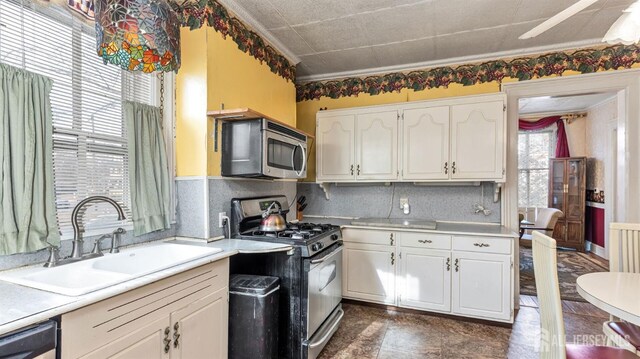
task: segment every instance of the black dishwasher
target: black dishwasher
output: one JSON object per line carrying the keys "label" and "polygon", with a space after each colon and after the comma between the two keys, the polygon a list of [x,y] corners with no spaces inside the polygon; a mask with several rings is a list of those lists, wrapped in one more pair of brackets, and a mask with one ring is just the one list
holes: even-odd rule
{"label": "black dishwasher", "polygon": [[57,325],[55,321],[50,320],[45,322],[28,327],[19,330],[0,337],[0,358],[15,359],[27,359],[36,357],[43,354],[55,351],[56,347],[57,339],[56,335]]}

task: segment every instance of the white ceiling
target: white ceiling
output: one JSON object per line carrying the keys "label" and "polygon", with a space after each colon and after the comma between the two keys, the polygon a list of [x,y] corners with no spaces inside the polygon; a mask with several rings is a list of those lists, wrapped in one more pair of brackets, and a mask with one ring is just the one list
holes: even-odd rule
{"label": "white ceiling", "polygon": [[360,73],[388,71],[411,67],[423,67],[446,63],[455,63],[576,47],[598,43],[611,25],[634,0],[602,0],[552,29],[533,39],[519,40],[519,36],[578,0],[221,0],[234,12],[269,38],[288,55],[301,61],[298,66],[298,76],[300,80],[328,78]]}
{"label": "white ceiling", "polygon": [[519,111],[520,115],[524,115],[550,113],[575,112],[580,111],[584,111],[591,107],[614,97],[616,93],[597,93],[595,94],[589,94],[574,96],[562,96],[552,97],[548,96],[529,98],[524,98],[519,100]]}

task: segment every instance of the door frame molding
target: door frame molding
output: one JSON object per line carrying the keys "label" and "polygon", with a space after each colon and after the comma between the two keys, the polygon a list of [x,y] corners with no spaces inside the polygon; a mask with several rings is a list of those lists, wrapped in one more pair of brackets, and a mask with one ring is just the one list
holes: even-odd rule
{"label": "door frame molding", "polygon": [[[640,136],[640,69],[630,69],[588,74],[549,78],[501,84],[501,91],[507,95],[507,172],[501,200],[501,221],[503,225],[517,233],[518,229],[518,191],[517,187],[518,169],[518,138],[519,98],[543,96],[578,95],[590,92],[617,92],[618,117],[617,121],[618,139],[616,171],[616,194],[606,194],[609,201],[613,200],[615,208],[613,221],[624,222],[640,222],[640,206],[635,206],[625,198],[640,198],[640,144],[637,140]],[[515,277],[515,305],[519,307],[519,246],[515,245],[514,265],[516,270]]]}

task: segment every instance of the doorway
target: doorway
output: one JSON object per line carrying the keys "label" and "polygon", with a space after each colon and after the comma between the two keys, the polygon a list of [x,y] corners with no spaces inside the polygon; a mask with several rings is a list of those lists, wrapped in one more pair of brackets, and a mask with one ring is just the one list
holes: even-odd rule
{"label": "doorway", "polygon": [[607,270],[607,263],[600,257],[605,251],[605,171],[609,160],[605,143],[609,142],[607,131],[613,119],[617,119],[617,97],[615,92],[529,97],[519,99],[518,158],[518,206],[519,218],[523,218],[520,225],[520,290],[522,294],[536,295],[531,252],[531,231],[538,230],[556,239],[558,247],[558,274],[561,296],[564,300],[583,301],[575,288],[575,280],[579,275]]}
{"label": "doorway", "polygon": [[[640,157],[640,146],[634,139],[640,135],[640,127],[637,120],[640,116],[640,105],[627,99],[640,98],[640,70],[622,70],[619,71],[502,84],[502,89],[507,95],[507,114],[508,122],[507,179],[502,194],[502,224],[515,231],[519,231],[518,206],[518,137],[519,99],[526,98],[548,96],[568,96],[589,93],[615,93],[617,98],[616,141],[615,148],[617,155],[610,180],[615,182],[615,191],[606,197],[610,201],[606,206],[612,206],[610,221],[640,221],[640,209],[625,199],[640,195],[640,184],[636,180],[640,167],[640,161],[633,160]],[[516,288],[519,288],[519,277],[516,276]],[[520,300],[518,292],[516,294],[516,304]],[[516,255],[515,262],[520,260]]]}

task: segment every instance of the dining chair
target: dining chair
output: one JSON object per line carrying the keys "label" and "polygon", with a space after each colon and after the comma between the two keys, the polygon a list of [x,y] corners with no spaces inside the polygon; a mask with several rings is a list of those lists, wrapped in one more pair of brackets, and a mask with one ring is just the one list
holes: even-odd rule
{"label": "dining chair", "polygon": [[[533,226],[529,227],[524,227],[523,226],[524,230],[541,231],[548,236],[552,236],[556,224],[558,220],[563,214],[563,212],[557,209],[553,208],[539,208],[537,211],[537,215]],[[531,240],[533,235],[529,234],[522,234],[521,238],[524,239]]]}
{"label": "dining chair", "polygon": [[[640,224],[632,223],[610,223],[609,250],[609,264],[611,272],[625,272],[640,273]],[[608,339],[608,344],[613,344],[630,351],[640,356],[640,327],[636,325],[622,321],[618,318],[611,316],[609,321],[603,323],[603,331]]]}
{"label": "dining chair", "polygon": [[557,269],[556,240],[538,231],[533,231],[532,248],[535,279],[539,304],[541,330],[540,349],[540,359],[639,359],[636,355],[626,350],[619,348],[604,346],[576,345],[566,344],[565,332]]}

